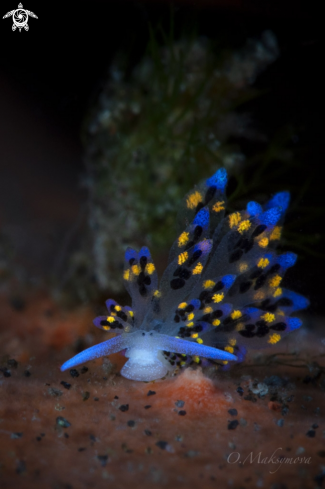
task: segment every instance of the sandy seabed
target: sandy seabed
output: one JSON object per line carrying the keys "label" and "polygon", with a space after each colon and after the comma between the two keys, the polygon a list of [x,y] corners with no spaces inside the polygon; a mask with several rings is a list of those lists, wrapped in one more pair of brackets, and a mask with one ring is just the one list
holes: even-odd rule
{"label": "sandy seabed", "polygon": [[0,342],[1,346],[0,367],[0,489],[49,488],[53,489],[153,487],[176,487],[180,488],[225,487],[243,488],[262,487],[276,489],[321,487],[325,477],[324,374],[321,366],[325,349],[316,330],[303,330],[292,335],[276,348],[249,357],[246,362],[226,372],[215,373],[187,369],[174,377],[150,383],[132,382],[118,374],[125,358],[119,354],[61,373],[58,366],[75,354],[79,338],[86,338],[80,349],[104,339],[102,333],[93,331],[91,320],[95,315],[87,308],[65,312],[45,296],[30,297],[24,305],[10,302],[4,295],[1,299]]}

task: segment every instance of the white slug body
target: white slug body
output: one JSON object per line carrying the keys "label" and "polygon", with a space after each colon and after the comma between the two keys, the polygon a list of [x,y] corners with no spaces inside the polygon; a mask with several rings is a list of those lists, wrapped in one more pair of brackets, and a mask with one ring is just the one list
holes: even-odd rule
{"label": "white slug body", "polygon": [[155,342],[150,335],[150,332],[148,333],[143,332],[140,337],[138,337],[135,343],[136,346],[127,349],[125,356],[129,359],[123,367],[121,371],[121,375],[131,380],[146,381],[156,380],[166,376],[169,370],[171,370],[170,365],[163,355],[161,350],[158,349]]}
{"label": "white slug body", "polygon": [[90,360],[124,350],[128,359],[121,371],[121,375],[131,380],[148,381],[159,379],[176,370],[191,365],[210,365],[225,368],[229,361],[241,361],[247,348],[260,348],[275,344],[287,333],[300,327],[302,322],[289,314],[308,306],[308,299],[282,287],[281,282],[286,270],[295,263],[297,257],[293,253],[275,254],[275,248],[280,238],[283,219],[289,203],[289,192],[280,192],[263,206],[255,202],[248,202],[246,210],[225,216],[225,190],[227,175],[225,169],[220,169],[211,177],[187,194],[184,201],[183,221],[188,224],[176,240],[170,251],[169,263],[161,279],[159,289],[157,274],[148,248],[144,247],[138,252],[130,248],[126,249],[124,277],[125,286],[132,298],[132,307],[122,307],[113,300],[107,300],[108,315],[97,317],[93,324],[105,331],[117,333],[115,337],[85,350],[63,364],[61,370],[63,371]]}

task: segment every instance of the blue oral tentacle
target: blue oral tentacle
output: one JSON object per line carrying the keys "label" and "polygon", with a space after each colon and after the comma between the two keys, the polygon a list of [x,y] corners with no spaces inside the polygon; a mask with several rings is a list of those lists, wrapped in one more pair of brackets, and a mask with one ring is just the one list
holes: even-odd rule
{"label": "blue oral tentacle", "polygon": [[128,346],[129,342],[125,336],[120,335],[106,341],[93,346],[83,351],[70,359],[64,363],[61,367],[61,371],[64,371],[68,369],[78,365],[100,357],[109,355],[113,353],[116,353],[122,350]]}
{"label": "blue oral tentacle", "polygon": [[159,344],[157,344],[157,349],[177,353],[191,355],[195,355],[209,359],[218,360],[228,360],[236,361],[237,357],[230,353],[222,350],[196,343],[197,342],[189,341],[185,340],[162,334],[159,334]]}

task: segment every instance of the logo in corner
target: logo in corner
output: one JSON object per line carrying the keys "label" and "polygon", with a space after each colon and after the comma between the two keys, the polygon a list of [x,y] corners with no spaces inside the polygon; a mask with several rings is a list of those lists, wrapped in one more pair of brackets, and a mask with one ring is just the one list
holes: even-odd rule
{"label": "logo in corner", "polygon": [[13,21],[12,30],[14,31],[18,28],[20,32],[23,27],[27,32],[29,30],[28,21],[29,16],[38,19],[38,17],[32,12],[28,10],[23,9],[23,5],[19,2],[18,8],[9,12],[6,13],[3,17],[3,19],[7,18],[11,16],[12,16]]}

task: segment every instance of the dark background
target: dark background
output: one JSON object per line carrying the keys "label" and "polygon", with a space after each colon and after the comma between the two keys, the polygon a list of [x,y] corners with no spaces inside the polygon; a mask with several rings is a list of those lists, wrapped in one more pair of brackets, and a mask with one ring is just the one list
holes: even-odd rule
{"label": "dark background", "polygon": [[[141,57],[148,40],[148,20],[154,25],[159,21],[168,29],[170,18],[170,4],[166,2],[93,1],[89,2],[41,2],[25,0],[23,6],[37,15],[38,19],[29,18],[29,32],[11,32],[12,18],[1,19],[0,104],[0,225],[13,241],[16,255],[20,257],[31,274],[30,281],[37,283],[37,277],[53,267],[60,244],[80,213],[86,194],[79,184],[83,163],[80,128],[90,103],[99,91],[111,60],[119,50],[126,50],[134,64]],[[199,34],[218,39],[222,47],[242,47],[248,37],[258,36],[266,29],[271,29],[277,36],[281,53],[279,59],[260,76],[257,82],[259,88],[267,88],[266,93],[246,107],[252,115],[255,125],[271,136],[281,125],[292,124],[297,134],[293,143],[296,154],[304,164],[297,174],[292,174],[292,179],[303,185],[309,176],[313,176],[312,184],[304,199],[304,204],[316,209],[324,206],[322,176],[323,119],[320,106],[322,100],[321,73],[323,61],[323,52],[320,45],[320,13],[315,11],[312,2],[276,1],[185,1],[173,4],[176,32],[176,37],[184,26],[196,24]],[[310,297],[312,304],[311,310],[321,312],[324,260],[320,255],[322,246],[316,235],[323,232],[324,216],[302,227],[301,232],[315,234],[314,250],[318,256],[305,255],[298,266],[295,278],[298,283],[296,289]],[[18,7],[18,0],[1,1],[1,17],[7,12]]]}

